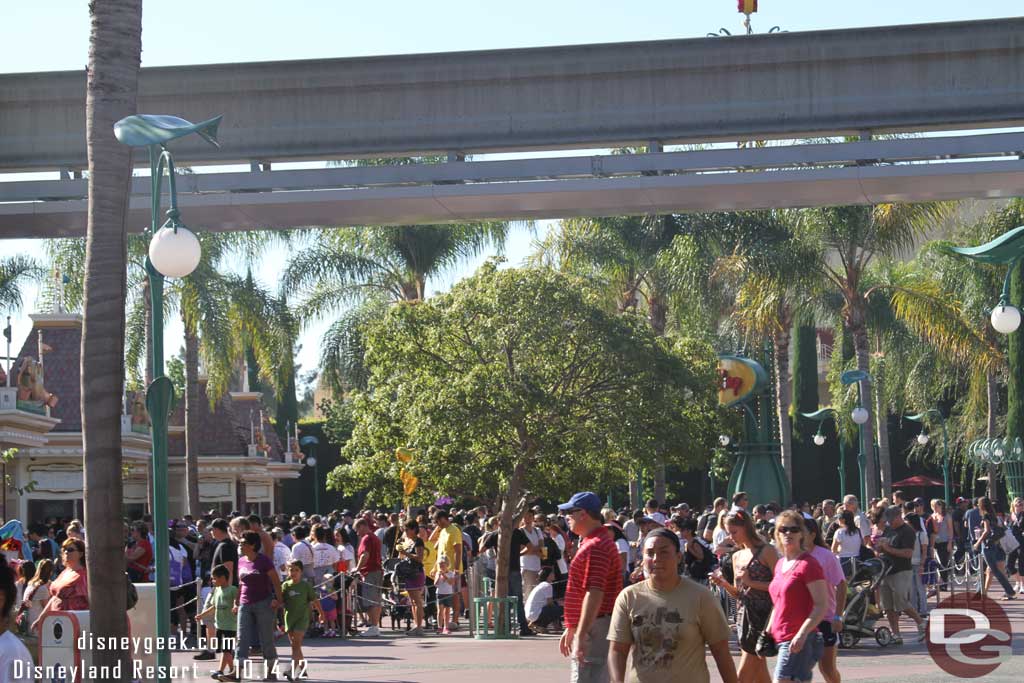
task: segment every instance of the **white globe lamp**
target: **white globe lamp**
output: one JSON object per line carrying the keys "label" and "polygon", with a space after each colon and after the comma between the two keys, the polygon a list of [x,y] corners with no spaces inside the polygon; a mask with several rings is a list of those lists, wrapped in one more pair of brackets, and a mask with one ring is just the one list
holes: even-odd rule
{"label": "white globe lamp", "polygon": [[1021,323],[1021,314],[1019,309],[1011,305],[1000,303],[991,311],[991,324],[996,331],[1003,334],[1009,334],[1017,330]]}
{"label": "white globe lamp", "polygon": [[162,228],[156,232],[149,245],[149,258],[155,269],[165,277],[176,278],[183,278],[192,273],[198,265],[201,257],[201,247],[198,239],[191,231],[184,227],[180,226],[176,228],[168,227]]}
{"label": "white globe lamp", "polygon": [[821,434],[815,434],[813,438],[815,445],[820,446],[824,445],[826,441],[826,437]]}
{"label": "white globe lamp", "polygon": [[916,439],[918,444],[922,445],[922,446],[926,445],[929,441],[929,436],[924,433],[920,433]]}
{"label": "white globe lamp", "polygon": [[315,467],[317,463],[317,459],[313,456],[310,456],[306,458],[306,464],[310,467]]}
{"label": "white globe lamp", "polygon": [[858,406],[852,410],[851,415],[853,422],[859,425],[865,424],[869,418],[869,413],[864,407]]}
{"label": "white globe lamp", "polygon": [[731,441],[730,437],[726,434],[722,434],[719,438],[720,445],[724,447],[728,446]]}

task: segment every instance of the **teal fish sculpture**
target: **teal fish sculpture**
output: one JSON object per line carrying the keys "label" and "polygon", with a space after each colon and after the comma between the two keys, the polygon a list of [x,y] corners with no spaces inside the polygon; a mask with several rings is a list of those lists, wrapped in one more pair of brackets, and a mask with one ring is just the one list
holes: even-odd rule
{"label": "teal fish sculpture", "polygon": [[950,251],[974,260],[991,265],[1009,265],[1024,256],[1024,225],[1007,232],[985,244],[974,247],[952,247]]}
{"label": "teal fish sculpture", "polygon": [[216,137],[223,114],[196,124],[178,117],[166,115],[132,115],[122,119],[114,125],[114,134],[119,141],[130,146],[141,147],[157,144],[163,145],[173,140],[195,132],[212,145],[220,147]]}

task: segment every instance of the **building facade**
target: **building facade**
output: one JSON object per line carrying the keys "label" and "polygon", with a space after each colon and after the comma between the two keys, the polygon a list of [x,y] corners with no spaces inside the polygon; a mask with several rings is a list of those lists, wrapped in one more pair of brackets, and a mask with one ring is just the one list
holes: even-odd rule
{"label": "building facade", "polygon": [[[84,518],[83,455],[80,382],[81,315],[60,313],[31,315],[33,326],[0,390],[0,451],[15,447],[18,451],[5,466],[1,517],[31,523],[51,518]],[[199,469],[200,508],[225,513],[235,510],[270,515],[281,508],[283,480],[297,478],[302,468],[301,455],[291,442],[284,448],[266,417],[267,413],[260,392],[233,392],[212,402],[206,399],[205,380],[194,413]],[[123,491],[125,518],[136,520],[151,509],[151,440],[143,395],[126,395],[122,419]],[[169,431],[168,510],[171,518],[186,514],[184,401],[180,401],[171,415]]]}

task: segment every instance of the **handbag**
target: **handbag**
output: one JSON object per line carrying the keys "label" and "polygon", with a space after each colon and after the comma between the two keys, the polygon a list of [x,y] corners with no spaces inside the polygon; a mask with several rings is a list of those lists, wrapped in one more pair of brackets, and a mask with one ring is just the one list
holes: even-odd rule
{"label": "handbag", "polygon": [[1013,533],[1004,533],[1002,537],[999,540],[999,544],[1005,553],[1008,555],[1016,550],[1020,547],[1020,543]]}
{"label": "handbag", "polygon": [[755,648],[755,654],[760,657],[765,658],[778,656],[778,648],[774,639],[768,631],[767,627],[762,631],[758,637]]}

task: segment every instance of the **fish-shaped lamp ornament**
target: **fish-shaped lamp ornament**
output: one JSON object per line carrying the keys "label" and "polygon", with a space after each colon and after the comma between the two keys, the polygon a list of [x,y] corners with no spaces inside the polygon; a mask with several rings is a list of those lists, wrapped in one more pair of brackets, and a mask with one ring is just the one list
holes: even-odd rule
{"label": "fish-shaped lamp ornament", "polygon": [[149,115],[142,114],[125,117],[114,125],[114,136],[124,144],[135,147],[143,147],[153,145],[163,145],[175,139],[195,133],[214,146],[220,146],[217,140],[217,131],[223,115],[195,124],[179,117],[167,115]]}
{"label": "fish-shaped lamp ornament", "polygon": [[1010,292],[1011,276],[1015,266],[1024,256],[1024,226],[1019,226],[980,246],[949,248],[950,252],[990,265],[1008,265],[1003,288],[998,305],[992,310],[990,319],[994,329],[1003,334],[1010,334],[1020,327],[1022,320],[1021,311],[1010,303]]}

